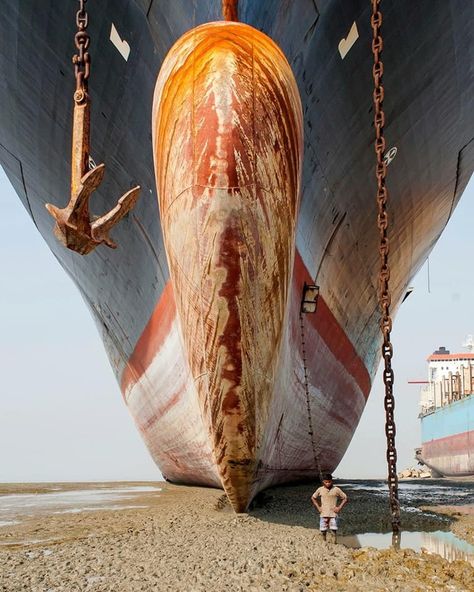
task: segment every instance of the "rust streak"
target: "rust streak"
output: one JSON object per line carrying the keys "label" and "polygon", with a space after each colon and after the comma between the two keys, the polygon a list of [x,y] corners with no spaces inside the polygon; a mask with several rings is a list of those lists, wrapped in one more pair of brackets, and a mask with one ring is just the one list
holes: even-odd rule
{"label": "rust streak", "polygon": [[222,0],[222,12],[224,20],[229,21],[238,21],[238,0]]}

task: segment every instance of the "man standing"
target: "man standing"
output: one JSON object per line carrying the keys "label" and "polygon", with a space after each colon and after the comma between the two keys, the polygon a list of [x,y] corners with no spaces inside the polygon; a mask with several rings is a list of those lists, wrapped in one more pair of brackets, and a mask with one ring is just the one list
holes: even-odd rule
{"label": "man standing", "polygon": [[327,533],[329,528],[334,536],[334,542],[337,543],[337,518],[339,513],[348,501],[347,495],[338,487],[333,485],[332,474],[323,474],[323,486],[319,487],[312,495],[311,500],[313,504],[320,514],[320,530],[325,541]]}

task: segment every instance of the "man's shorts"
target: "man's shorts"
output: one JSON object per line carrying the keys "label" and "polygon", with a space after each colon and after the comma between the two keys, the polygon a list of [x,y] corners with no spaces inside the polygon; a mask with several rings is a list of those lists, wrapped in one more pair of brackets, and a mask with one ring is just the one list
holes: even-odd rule
{"label": "man's shorts", "polygon": [[338,526],[337,525],[337,517],[322,517],[321,515],[320,520],[320,532],[324,532],[328,530],[328,528],[332,530],[337,530]]}

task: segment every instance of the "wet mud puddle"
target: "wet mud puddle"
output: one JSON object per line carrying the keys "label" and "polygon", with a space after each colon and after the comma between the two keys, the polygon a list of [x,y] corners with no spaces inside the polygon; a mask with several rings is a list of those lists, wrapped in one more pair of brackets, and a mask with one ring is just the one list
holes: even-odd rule
{"label": "wet mud puddle", "polygon": [[[439,555],[449,561],[461,560],[468,561],[474,568],[474,546],[467,542],[457,537],[452,533],[447,531],[419,532],[405,531],[401,533],[400,544],[400,549],[411,549],[418,552],[424,551],[428,553]],[[337,542],[351,548],[373,547],[379,549],[383,549],[392,547],[392,532],[387,533],[366,533],[355,535],[338,536]]]}
{"label": "wet mud puddle", "polygon": [[[406,530],[401,533],[399,546],[392,543],[392,532],[348,532],[339,534],[337,538],[338,542],[352,548],[371,547],[382,549],[393,547],[437,554],[449,561],[464,560],[468,562],[474,567],[474,545],[457,537],[447,529],[450,518],[430,511],[430,506],[443,505],[462,506],[466,507],[474,504],[474,481],[461,482],[457,481],[428,479],[430,480],[414,480],[399,483],[399,497],[402,515],[402,526],[411,523],[411,530]],[[388,487],[385,481],[378,480],[360,481],[343,481],[341,488],[347,487],[349,495],[354,497],[363,492],[370,495],[377,506],[379,503],[388,504]]]}

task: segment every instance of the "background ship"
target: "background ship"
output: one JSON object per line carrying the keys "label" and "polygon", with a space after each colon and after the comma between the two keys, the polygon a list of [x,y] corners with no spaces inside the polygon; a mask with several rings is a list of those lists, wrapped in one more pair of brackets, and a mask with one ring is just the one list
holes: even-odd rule
{"label": "background ship", "polygon": [[429,383],[422,389],[420,404],[421,435],[422,447],[416,451],[416,459],[430,468],[435,476],[474,476],[474,357],[472,337],[471,336],[469,352],[452,353],[442,346],[428,358],[429,366]]}
{"label": "background ship", "polygon": [[[53,222],[44,208],[46,201],[64,205],[70,176],[69,148],[72,107],[69,89],[74,87],[70,64],[77,6],[73,4],[7,1],[1,21],[0,160],[20,197],[46,241],[76,284],[95,318],[127,404],[153,456],[167,479],[222,486],[218,454],[198,404],[182,341],[160,224],[153,170],[150,115],[155,79],[166,53],[181,34],[201,23],[222,18],[220,2],[105,2],[90,4],[94,65],[90,90],[92,97],[93,159],[107,164],[107,174],[92,203],[93,214],[109,210],[122,190],[140,182],[143,194],[133,213],[112,233],[120,247],[115,251],[99,248],[85,258],[65,250],[52,235]],[[365,2],[276,2],[239,2],[241,20],[265,32],[282,48],[294,72],[302,100],[305,136],[301,199],[296,236],[296,251],[283,345],[277,352],[276,375],[263,377],[272,383],[271,402],[264,418],[257,418],[261,434],[245,471],[251,475],[249,488],[237,505],[244,506],[256,492],[271,484],[316,475],[319,464],[332,470],[343,456],[361,415],[379,359],[377,292],[378,247],[373,194],[372,104],[370,4]],[[399,303],[410,280],[435,243],[459,199],[473,169],[473,76],[463,57],[472,51],[473,8],[467,3],[400,2],[386,7],[384,20],[388,137],[398,154],[389,169],[393,225],[391,229],[393,303]],[[299,313],[304,283],[318,283],[320,290],[316,314],[305,316],[302,330]],[[254,328],[268,323],[272,302],[255,311]],[[224,468],[233,471],[242,459],[226,459]],[[131,47],[128,56],[113,34]],[[342,41],[353,39],[347,52],[340,50]]]}

